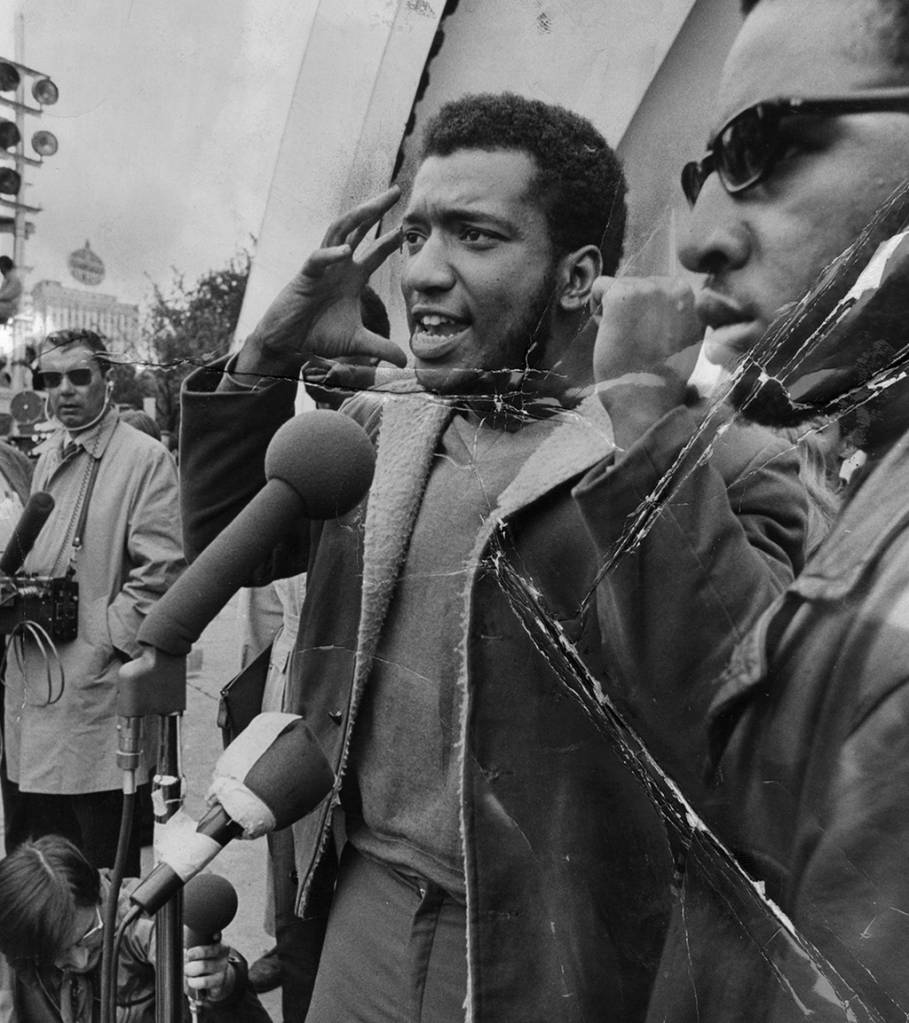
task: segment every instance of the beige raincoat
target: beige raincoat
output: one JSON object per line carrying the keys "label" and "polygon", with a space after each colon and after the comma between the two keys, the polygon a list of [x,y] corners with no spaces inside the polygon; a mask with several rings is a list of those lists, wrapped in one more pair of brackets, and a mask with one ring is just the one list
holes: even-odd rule
{"label": "beige raincoat", "polygon": [[123,778],[116,764],[117,734],[116,698],[118,669],[123,659],[139,654],[135,636],[145,615],[183,568],[177,475],[173,460],[161,443],[121,422],[113,409],[98,425],[75,437],[81,448],[64,461],[61,453],[68,438],[62,429],[43,444],[31,491],[47,491],[56,504],[23,568],[29,574],[63,576],[73,557],[72,541],[86,494],[92,462],[99,466],[90,495],[82,548],[73,559],[79,590],[78,635],[74,641],[56,644],[56,655],[48,656],[24,632],[11,638],[6,674],[5,729],[8,777],[24,791],[51,794],[74,794],[118,789]]}

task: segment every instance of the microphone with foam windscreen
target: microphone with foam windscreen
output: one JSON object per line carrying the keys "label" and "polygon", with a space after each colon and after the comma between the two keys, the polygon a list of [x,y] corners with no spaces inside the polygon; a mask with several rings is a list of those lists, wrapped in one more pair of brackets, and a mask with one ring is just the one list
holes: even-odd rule
{"label": "microphone with foam windscreen", "polygon": [[191,832],[183,828],[168,834],[166,825],[155,839],[160,862],[130,895],[131,900],[151,916],[191,879],[203,870],[230,840],[240,836],[255,837],[286,827],[315,808],[333,788],[334,774],[319,744],[301,716],[281,713],[267,713],[259,715],[222,753],[216,765],[210,795],[216,801]]}
{"label": "microphone with foam windscreen", "polygon": [[12,576],[20,569],[52,511],[55,503],[51,495],[40,490],[29,497],[0,560],[0,572]]}
{"label": "microphone with foam windscreen", "polygon": [[138,630],[137,639],[145,648],[140,656],[121,667],[117,711],[121,719],[181,712],[185,709],[185,667],[176,661],[186,656],[205,628],[240,587],[247,584],[255,569],[267,560],[282,537],[299,528],[300,518],[323,519],[345,515],[367,495],[374,471],[375,450],[364,430],[354,420],[337,412],[322,410],[302,414],[284,424],[272,439],[265,458],[266,485],[197,558],[152,609]]}
{"label": "microphone with foam windscreen", "polygon": [[236,915],[238,904],[237,892],[231,882],[222,876],[210,873],[201,873],[188,881],[184,889],[183,907],[184,947],[189,948],[211,945],[219,941],[223,929],[229,925]]}
{"label": "microphone with foam windscreen", "polygon": [[349,417],[333,411],[321,410],[302,414],[284,424],[273,437],[265,458],[266,485],[228,527],[207,547],[151,611],[139,629],[138,641],[177,656],[187,654],[206,626],[270,554],[278,541],[298,524],[301,517],[319,520],[339,517],[354,508],[367,494],[374,472],[375,450],[364,430]]}
{"label": "microphone with foam windscreen", "polygon": [[[206,873],[192,878],[186,885],[183,902],[184,948],[188,949],[200,946],[210,946],[220,941],[221,932],[234,918],[238,905],[237,893],[232,884],[225,878],[214,874]],[[200,1018],[199,1014],[206,1001],[205,996],[194,990],[188,996],[193,1023]]]}

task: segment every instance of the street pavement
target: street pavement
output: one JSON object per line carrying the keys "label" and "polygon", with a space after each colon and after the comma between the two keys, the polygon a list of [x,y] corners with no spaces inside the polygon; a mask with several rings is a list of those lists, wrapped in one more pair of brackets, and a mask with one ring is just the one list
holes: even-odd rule
{"label": "street pavement", "polygon": [[[216,725],[219,690],[237,672],[240,629],[238,621],[237,601],[235,597],[208,627],[194,648],[188,661],[187,708],[183,723],[183,769],[186,780],[185,811],[197,820],[206,810],[205,796],[215,762],[221,750],[220,732]],[[266,840],[262,838],[254,841],[235,841],[228,844],[210,866],[210,870],[227,878],[237,890],[239,901],[237,916],[224,932],[224,941],[239,950],[251,963],[274,942],[263,929],[267,849]],[[275,1023],[281,1022],[279,990],[260,996]],[[152,849],[143,850],[143,874],[152,867]]]}

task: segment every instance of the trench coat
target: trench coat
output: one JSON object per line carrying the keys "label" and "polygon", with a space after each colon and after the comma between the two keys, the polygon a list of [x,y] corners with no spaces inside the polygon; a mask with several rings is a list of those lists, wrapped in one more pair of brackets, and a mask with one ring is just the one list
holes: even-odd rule
{"label": "trench coat", "polygon": [[[623,750],[610,743],[564,681],[578,659],[590,692],[633,675],[633,653],[641,643],[658,645],[646,665],[683,675],[690,665],[722,663],[732,641],[789,580],[801,557],[805,509],[795,458],[755,429],[725,435],[712,458],[686,475],[671,512],[650,529],[622,580],[632,607],[643,589],[663,610],[646,623],[630,618],[616,623],[611,577],[598,572],[644,493],[635,476],[671,462],[696,425],[689,409],[680,409],[655,426],[637,454],[616,467],[611,421],[595,396],[577,408],[558,412],[558,424],[529,457],[479,528],[463,596],[460,686],[460,815],[467,897],[468,1019],[482,1023],[643,1019],[668,917],[673,863],[661,815]],[[367,500],[338,521],[301,523],[281,540],[253,583],[307,569],[307,588],[294,664],[295,708],[313,728],[338,776],[334,792],[294,828],[302,915],[307,914],[310,891],[321,887],[317,869],[331,859],[331,824],[340,812],[340,793],[357,712],[441,433],[454,413],[447,403],[425,393],[357,395],[343,409],[378,440],[377,468]],[[187,551],[199,551],[261,487],[264,449],[277,427],[292,414],[293,386],[284,382],[249,393],[215,392],[221,367],[188,377],[184,391],[182,462]]]}
{"label": "trench coat", "polygon": [[141,652],[136,638],[141,621],[183,568],[177,474],[173,459],[161,443],[120,421],[115,409],[80,439],[81,451],[63,463],[61,459],[63,431],[53,434],[44,444],[33,475],[32,492],[47,491],[56,503],[22,569],[27,575],[58,576],[66,574],[72,559],[72,540],[92,463],[99,466],[90,496],[82,548],[72,560],[79,589],[77,639],[55,643],[55,651],[45,652],[22,632],[11,638],[7,657],[5,708],[6,763],[9,778],[24,791],[62,795],[119,789],[123,776],[116,763],[117,737],[116,695],[119,665]]}

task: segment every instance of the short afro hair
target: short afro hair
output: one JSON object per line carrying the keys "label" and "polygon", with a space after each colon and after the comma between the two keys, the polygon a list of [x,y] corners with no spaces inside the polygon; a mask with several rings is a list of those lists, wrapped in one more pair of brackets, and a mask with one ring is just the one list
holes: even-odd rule
{"label": "short afro hair", "polygon": [[4,255],[0,257],[0,273],[6,273],[14,268],[15,264],[13,260],[8,256]]}
{"label": "short afro hair", "polygon": [[614,274],[622,255],[626,217],[626,184],[621,164],[606,140],[588,120],[562,107],[506,92],[498,94],[470,94],[445,104],[427,124],[422,139],[421,160],[431,156],[446,156],[464,148],[490,151],[515,150],[527,153],[538,167],[532,196],[538,198],[545,212],[553,245],[559,256],[592,243],[599,248],[603,259],[603,273]]}

